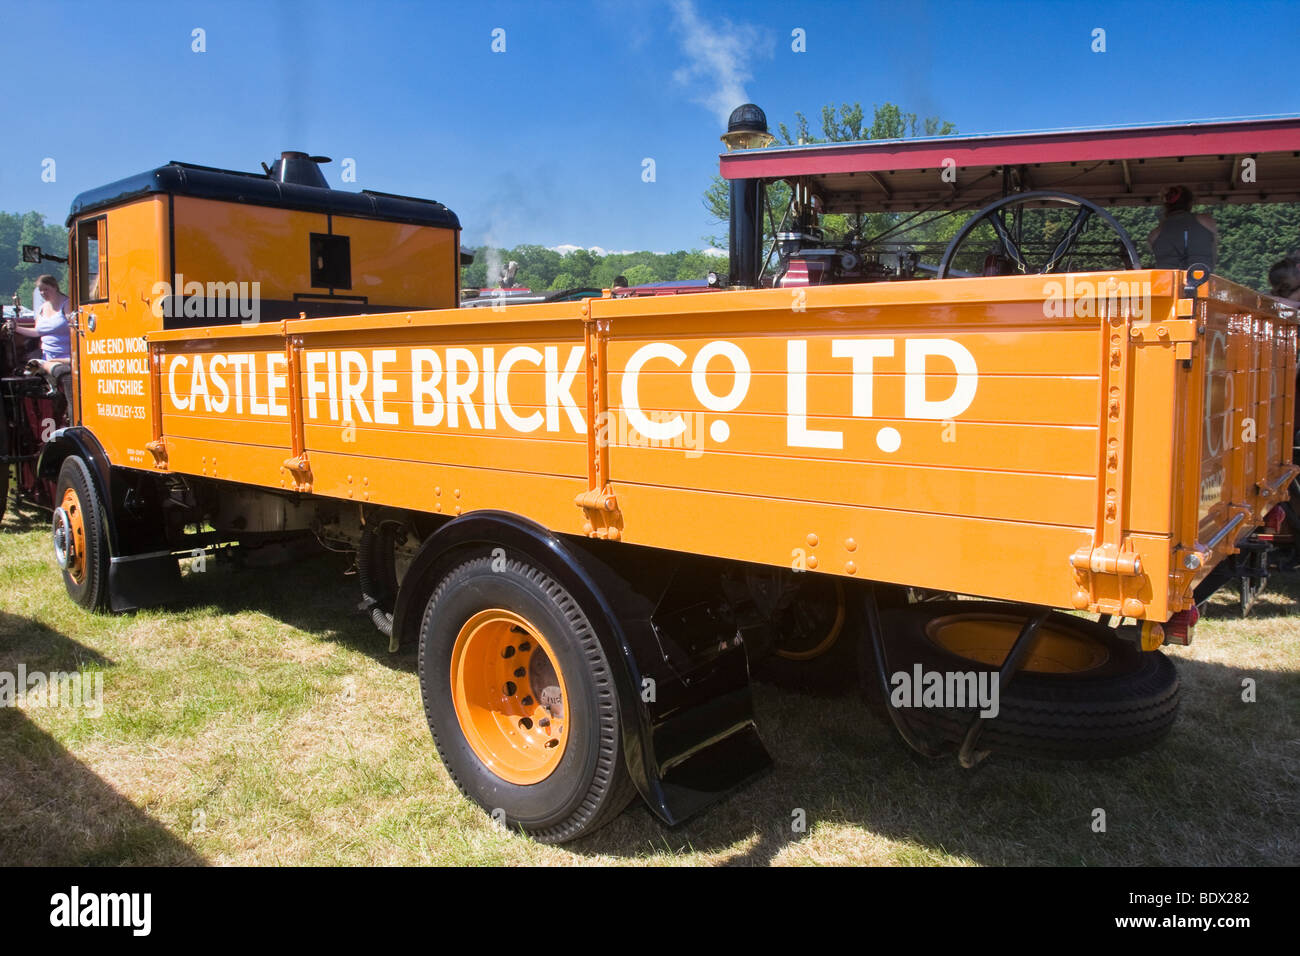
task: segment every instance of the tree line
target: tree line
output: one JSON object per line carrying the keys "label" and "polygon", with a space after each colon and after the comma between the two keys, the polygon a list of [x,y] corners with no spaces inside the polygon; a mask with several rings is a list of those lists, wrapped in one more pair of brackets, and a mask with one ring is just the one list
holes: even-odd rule
{"label": "tree line", "polygon": [[711,269],[725,274],[728,258],[710,255],[702,251],[648,252],[621,252],[601,255],[586,249],[577,249],[563,254],[547,247],[526,244],[507,249],[483,247],[464,249],[475,256],[474,263],[462,268],[462,288],[471,290],[496,287],[502,269],[510,262],[516,262],[515,285],[538,291],[584,288],[609,288],[621,274],[631,286],[664,281],[703,279]]}

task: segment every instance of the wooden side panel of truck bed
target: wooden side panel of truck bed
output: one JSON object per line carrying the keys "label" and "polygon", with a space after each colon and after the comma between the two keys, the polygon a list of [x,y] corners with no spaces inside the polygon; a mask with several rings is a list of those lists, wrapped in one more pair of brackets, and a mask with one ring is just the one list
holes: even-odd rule
{"label": "wooden side panel of truck bed", "polygon": [[1187,605],[1192,584],[1229,552],[1237,535],[1258,524],[1290,474],[1297,325],[1281,304],[1216,279],[1183,298],[1178,272],[1154,271],[1092,275],[986,278],[746,291],[473,310],[446,310],[149,333],[154,468],[451,516],[487,507],[519,513],[559,531],[826,573],[1161,620]]}

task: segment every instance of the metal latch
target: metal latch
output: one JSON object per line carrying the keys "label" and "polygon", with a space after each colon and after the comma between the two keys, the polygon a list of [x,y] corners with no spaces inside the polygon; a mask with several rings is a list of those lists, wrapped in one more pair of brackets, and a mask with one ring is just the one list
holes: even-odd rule
{"label": "metal latch", "polygon": [[584,531],[588,536],[616,540],[620,539],[623,526],[623,519],[618,506],[617,498],[610,487],[606,485],[604,489],[595,489],[575,495],[575,504],[583,509],[586,520]]}

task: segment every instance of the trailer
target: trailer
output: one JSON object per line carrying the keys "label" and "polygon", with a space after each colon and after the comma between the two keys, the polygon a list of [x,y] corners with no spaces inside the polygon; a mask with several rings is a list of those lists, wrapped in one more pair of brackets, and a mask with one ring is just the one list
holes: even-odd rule
{"label": "trailer", "polygon": [[[1175,167],[1220,177],[1244,154],[1258,161],[1258,186],[1236,182],[1229,200],[1300,195],[1300,121],[1078,134],[760,149],[761,110],[738,109],[720,167],[733,184],[731,274],[677,295],[614,295],[496,308],[459,309],[459,220],[441,203],[327,188],[317,158],[291,152],[257,175],[175,163],[77,197],[68,222],[77,310],[75,422],[44,445],[38,472],[57,484],[52,539],[68,594],[84,608],[122,610],[165,601],[183,591],[177,560],[209,548],[307,537],[357,551],[365,607],[392,647],[417,646],[423,701],[437,751],[458,787],[487,811],[549,843],[589,834],[639,795],[665,823],[679,823],[763,771],[769,763],[752,711],[751,670],[786,676],[861,673],[864,690],[913,748],[975,764],[989,752],[1084,758],[1134,753],[1163,737],[1177,715],[1178,677],[1159,645],[1190,640],[1199,586],[1279,504],[1295,474],[1296,307],[1190,266],[1143,269],[1115,224],[1096,200],[1150,203]],[[825,235],[817,218],[844,210],[856,216],[944,205],[976,211],[934,266],[920,250]],[[1018,207],[1066,207],[1072,221],[1036,262]],[[762,212],[778,183],[788,190],[786,217],[764,256]],[[1043,197],[1071,166],[1079,193]]]}

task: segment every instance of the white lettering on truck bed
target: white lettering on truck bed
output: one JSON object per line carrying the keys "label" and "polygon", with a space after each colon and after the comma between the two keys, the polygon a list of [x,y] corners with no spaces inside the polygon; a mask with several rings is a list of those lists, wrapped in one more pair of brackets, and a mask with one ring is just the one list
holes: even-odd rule
{"label": "white lettering on truck bed", "polygon": [[[579,405],[579,373],[584,371],[584,346],[544,346],[518,345],[508,348],[451,346],[443,348],[313,350],[303,353],[303,401],[306,421],[415,427],[446,427],[459,430],[586,434],[585,397]],[[906,420],[952,420],[972,406],[980,378],[975,358],[965,346],[949,338],[842,338],[814,341],[823,354],[817,373],[841,373],[846,384],[842,417],[871,419],[876,407],[876,373],[886,362],[902,363],[903,413]],[[670,442],[686,431],[688,409],[646,411],[642,405],[642,374],[677,372],[686,377],[697,403],[711,413],[743,411],[753,378],[751,359],[738,344],[720,339],[703,344],[692,356],[671,342],[646,342],[632,353],[621,372],[619,411],[638,434],[651,442]],[[173,353],[166,357],[164,378],[170,411],[192,414],[221,414],[288,419],[289,390],[287,357],[279,352]],[[808,413],[809,339],[790,339],[785,342],[786,442],[792,448],[843,449],[843,430],[811,426]],[[511,376],[540,374],[541,407],[519,407],[511,397]],[[936,399],[926,388],[932,358],[948,376],[947,394]],[[709,374],[730,376],[730,388],[716,393],[707,380]],[[717,442],[727,441],[729,428],[711,430]],[[896,451],[897,441],[877,442],[884,451]]]}

